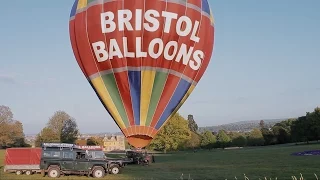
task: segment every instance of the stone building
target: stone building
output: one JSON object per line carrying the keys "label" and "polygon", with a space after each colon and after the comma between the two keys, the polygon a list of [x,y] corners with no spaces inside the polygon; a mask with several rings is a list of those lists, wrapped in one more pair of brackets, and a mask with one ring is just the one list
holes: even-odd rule
{"label": "stone building", "polygon": [[125,137],[120,135],[115,135],[117,136],[111,135],[113,136],[105,136],[103,140],[104,144],[103,147],[104,145],[104,151],[120,151],[118,150],[122,151],[125,150]]}

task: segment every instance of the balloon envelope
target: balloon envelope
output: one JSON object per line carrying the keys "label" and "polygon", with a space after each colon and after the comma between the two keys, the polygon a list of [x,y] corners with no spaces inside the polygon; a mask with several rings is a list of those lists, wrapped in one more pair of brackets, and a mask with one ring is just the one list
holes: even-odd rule
{"label": "balloon envelope", "polygon": [[81,69],[104,106],[128,140],[130,144],[138,148],[142,148],[148,145],[168,119],[178,110],[192,92],[204,73],[210,61],[213,48],[214,36],[214,20],[207,0],[101,0],[76,0],[71,10],[69,26],[70,38],[75,57]]}

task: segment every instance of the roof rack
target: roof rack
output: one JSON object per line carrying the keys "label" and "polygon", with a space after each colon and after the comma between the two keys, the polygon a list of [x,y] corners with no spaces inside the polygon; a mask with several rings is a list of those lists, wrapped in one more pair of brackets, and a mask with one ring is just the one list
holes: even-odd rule
{"label": "roof rack", "polygon": [[70,149],[76,148],[80,149],[79,146],[75,145],[76,144],[62,143],[42,143],[42,146],[44,149],[52,147],[60,148],[62,150],[64,148],[72,148]]}

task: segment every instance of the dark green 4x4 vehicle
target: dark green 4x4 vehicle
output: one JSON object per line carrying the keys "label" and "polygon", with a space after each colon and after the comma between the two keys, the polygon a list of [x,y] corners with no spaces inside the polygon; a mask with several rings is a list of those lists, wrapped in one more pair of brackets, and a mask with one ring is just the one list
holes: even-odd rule
{"label": "dark green 4x4 vehicle", "polygon": [[101,158],[92,158],[92,155],[86,150],[81,149],[77,146],[73,144],[55,143],[44,143],[42,147],[43,147],[41,160],[40,164],[40,168],[42,171],[43,176],[48,175],[49,177],[56,178],[60,177],[60,175],[70,175],[72,174],[92,176],[95,178],[103,178],[106,174],[110,173],[117,174],[120,172],[120,165],[115,163],[111,161],[107,161],[104,157],[103,150],[100,154]]}

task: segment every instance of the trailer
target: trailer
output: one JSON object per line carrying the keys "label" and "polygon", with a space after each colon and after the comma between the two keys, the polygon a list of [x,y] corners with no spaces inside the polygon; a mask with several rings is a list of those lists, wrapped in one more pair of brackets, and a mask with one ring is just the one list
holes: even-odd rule
{"label": "trailer", "polygon": [[42,150],[41,148],[7,148],[5,154],[5,161],[4,172],[13,172],[19,175],[23,174],[23,173],[27,175],[32,175],[30,174],[41,172],[40,165]]}

